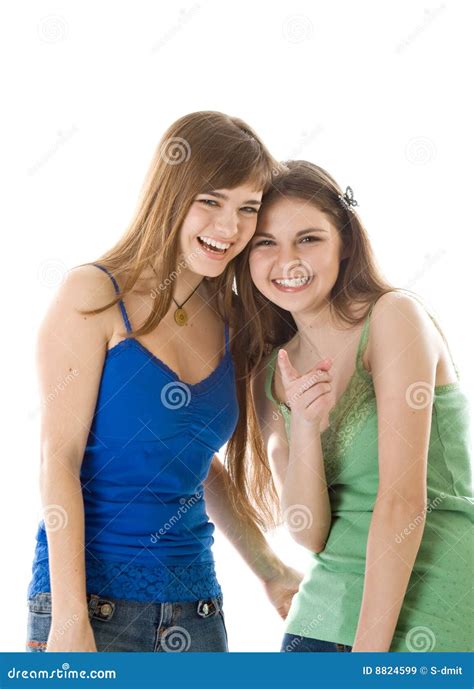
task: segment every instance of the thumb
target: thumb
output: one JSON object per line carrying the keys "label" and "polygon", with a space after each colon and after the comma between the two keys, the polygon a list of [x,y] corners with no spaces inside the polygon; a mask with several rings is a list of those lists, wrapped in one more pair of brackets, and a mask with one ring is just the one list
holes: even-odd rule
{"label": "thumb", "polygon": [[295,380],[300,377],[298,372],[293,366],[290,361],[288,354],[285,349],[280,349],[278,355],[278,361],[282,378],[283,384],[285,385]]}

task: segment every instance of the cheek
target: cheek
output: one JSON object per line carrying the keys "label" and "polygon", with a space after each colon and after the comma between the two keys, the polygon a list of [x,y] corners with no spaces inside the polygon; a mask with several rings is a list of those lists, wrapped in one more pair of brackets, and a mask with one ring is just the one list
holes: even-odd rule
{"label": "cheek", "polygon": [[324,262],[320,267],[321,269],[320,271],[324,277],[324,281],[327,286],[332,288],[336,282],[340,269],[340,262],[338,254],[335,252],[331,252],[331,254],[325,257]]}
{"label": "cheek", "polygon": [[268,261],[263,254],[259,253],[256,249],[255,251],[251,252],[249,256],[249,269],[252,280],[257,284],[267,279],[268,273]]}
{"label": "cheek", "polygon": [[243,222],[239,228],[239,239],[243,246],[247,245],[254,235],[256,230],[257,222],[257,218],[247,218],[244,223]]}
{"label": "cheek", "polygon": [[334,249],[334,247],[328,247],[325,251],[320,251],[315,262],[318,267],[320,272],[332,273],[339,270],[339,252]]}
{"label": "cheek", "polygon": [[198,208],[192,206],[184,218],[181,228],[181,240],[189,239],[195,236],[205,224],[205,214]]}
{"label": "cheek", "polygon": [[181,227],[179,235],[179,242],[181,247],[187,243],[191,237],[191,229],[189,213],[185,218]]}

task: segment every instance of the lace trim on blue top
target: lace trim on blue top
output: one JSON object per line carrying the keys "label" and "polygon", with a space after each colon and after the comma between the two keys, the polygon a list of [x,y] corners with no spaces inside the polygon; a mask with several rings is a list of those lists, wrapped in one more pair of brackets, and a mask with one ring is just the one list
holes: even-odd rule
{"label": "lace trim on blue top", "polygon": [[[159,568],[151,568],[139,565],[92,560],[87,560],[86,565],[86,584],[87,592],[101,596],[124,600],[167,602],[192,601],[216,597],[223,595],[215,573],[214,563],[198,563],[182,566],[163,566]],[[37,593],[51,592],[48,560],[34,564],[33,577],[28,590],[28,598],[33,598]]]}

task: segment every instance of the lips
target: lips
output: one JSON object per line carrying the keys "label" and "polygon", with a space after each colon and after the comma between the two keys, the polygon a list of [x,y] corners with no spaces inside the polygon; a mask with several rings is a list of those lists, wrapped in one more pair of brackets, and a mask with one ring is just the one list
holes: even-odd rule
{"label": "lips", "polygon": [[299,278],[277,278],[271,280],[273,286],[281,292],[293,293],[302,291],[306,289],[312,282],[314,276],[306,276]]}
{"label": "lips", "polygon": [[[231,248],[232,244],[228,242],[219,242],[210,238],[205,237],[205,241],[201,236],[197,236],[197,241],[201,251],[205,256],[214,260],[222,260],[226,255],[230,248]],[[210,244],[210,241],[212,241],[219,246],[217,246]],[[223,246],[227,246],[227,248],[222,248]]]}

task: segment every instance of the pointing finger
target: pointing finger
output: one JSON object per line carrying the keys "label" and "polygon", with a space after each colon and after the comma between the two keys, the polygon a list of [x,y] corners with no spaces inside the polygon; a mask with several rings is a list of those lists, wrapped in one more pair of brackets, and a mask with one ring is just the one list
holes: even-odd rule
{"label": "pointing finger", "polygon": [[282,381],[284,385],[285,385],[299,378],[299,373],[293,366],[290,361],[288,354],[285,349],[280,349],[278,355],[278,361],[282,377]]}

